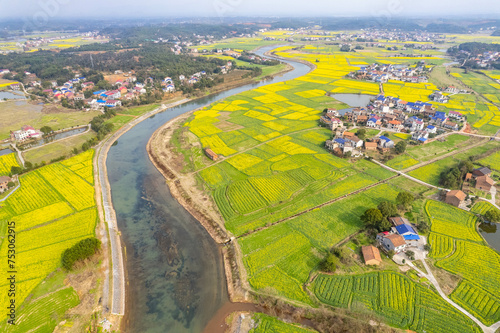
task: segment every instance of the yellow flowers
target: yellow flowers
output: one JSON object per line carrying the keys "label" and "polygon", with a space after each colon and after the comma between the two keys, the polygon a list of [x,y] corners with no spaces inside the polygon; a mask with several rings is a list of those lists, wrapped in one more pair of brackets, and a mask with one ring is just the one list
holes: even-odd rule
{"label": "yellow flowers", "polygon": [[11,171],[11,167],[14,166],[19,166],[15,156],[15,153],[11,153],[6,155],[0,156],[0,175],[9,175]]}
{"label": "yellow flowers", "polygon": [[[85,237],[94,236],[97,219],[97,212],[95,206],[94,192],[92,174],[92,163],[93,151],[89,151],[75,157],[59,163],[52,164],[26,174],[20,177],[21,187],[5,201],[0,209],[0,222],[13,221],[16,225],[16,238],[17,286],[18,290],[16,297],[17,304],[21,305],[32,289],[45,279],[48,274],[60,266],[60,258],[63,251]],[[7,278],[5,269],[0,274],[0,288],[6,288]],[[3,241],[0,246],[0,256],[7,257],[7,242]],[[8,301],[6,292],[0,295],[0,306],[5,308]]]}

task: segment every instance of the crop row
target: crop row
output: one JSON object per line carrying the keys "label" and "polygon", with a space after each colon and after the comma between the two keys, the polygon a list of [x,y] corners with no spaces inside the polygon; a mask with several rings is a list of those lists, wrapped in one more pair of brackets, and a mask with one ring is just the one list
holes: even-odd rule
{"label": "crop row", "polygon": [[467,281],[462,281],[459,285],[453,292],[451,295],[452,299],[461,305],[479,319],[486,325],[489,326],[500,320],[500,300],[489,293],[488,293],[479,287]]}
{"label": "crop row", "polygon": [[443,258],[447,256],[453,252],[454,247],[453,242],[453,238],[445,235],[439,234],[432,231],[429,236],[429,242],[431,245],[431,249],[430,256],[437,258]]}

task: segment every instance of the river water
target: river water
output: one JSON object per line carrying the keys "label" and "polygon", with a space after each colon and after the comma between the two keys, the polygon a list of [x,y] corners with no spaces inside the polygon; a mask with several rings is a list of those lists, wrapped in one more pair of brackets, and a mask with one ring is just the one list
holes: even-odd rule
{"label": "river water", "polygon": [[[153,133],[166,122],[177,116],[229,96],[267,84],[288,80],[304,75],[311,69],[304,64],[286,60],[294,67],[293,71],[265,82],[243,86],[169,109],[142,122],[119,138],[118,144],[110,149],[107,160],[108,177],[111,186],[112,200],[117,216],[117,220],[125,248],[126,266],[128,280],[125,319],[124,328],[126,332],[173,332],[177,333],[190,332],[201,332],[210,320],[223,306],[227,307],[228,299],[225,275],[219,248],[206,231],[171,195],[163,177],[150,162],[146,149],[146,144]],[[254,53],[261,55],[274,47],[265,47]]]}

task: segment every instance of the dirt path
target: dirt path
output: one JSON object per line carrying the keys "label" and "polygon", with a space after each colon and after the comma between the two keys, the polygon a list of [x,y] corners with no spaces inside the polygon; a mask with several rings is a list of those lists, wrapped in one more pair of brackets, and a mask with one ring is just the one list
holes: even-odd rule
{"label": "dirt path", "polygon": [[299,216],[307,213],[319,208],[330,205],[338,201],[342,200],[351,196],[365,191],[386,182],[399,176],[400,175],[396,175],[380,181],[365,187],[352,192],[342,196],[313,207],[298,213],[283,219],[270,224],[247,232],[235,238],[240,238],[245,237],[252,234],[269,228],[273,226],[292,219]]}
{"label": "dirt path", "polygon": [[425,273],[419,269],[412,263],[408,261],[408,265],[414,269],[421,275],[429,280],[434,286],[442,298],[456,309],[468,317],[472,320],[481,328],[483,332],[488,333],[494,333],[500,326],[500,321],[496,323],[489,327],[485,325],[475,317],[463,308],[451,300],[446,295],[442,290],[437,280],[434,276],[432,272],[424,259],[420,259],[428,273]]}

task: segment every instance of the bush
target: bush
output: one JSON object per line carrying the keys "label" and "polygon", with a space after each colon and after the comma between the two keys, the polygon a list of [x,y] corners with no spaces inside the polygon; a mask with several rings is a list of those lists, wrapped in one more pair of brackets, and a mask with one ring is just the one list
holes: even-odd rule
{"label": "bush", "polygon": [[97,238],[93,237],[91,238],[87,238],[77,243],[73,246],[65,250],[62,255],[62,266],[67,270],[71,270],[76,262],[90,257],[99,251],[101,246],[101,242]]}

